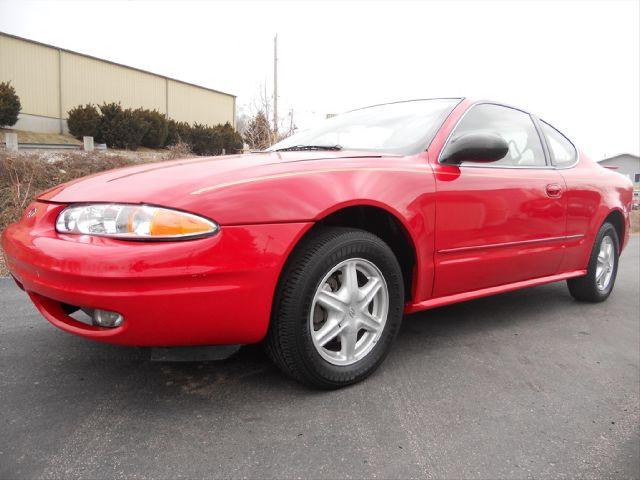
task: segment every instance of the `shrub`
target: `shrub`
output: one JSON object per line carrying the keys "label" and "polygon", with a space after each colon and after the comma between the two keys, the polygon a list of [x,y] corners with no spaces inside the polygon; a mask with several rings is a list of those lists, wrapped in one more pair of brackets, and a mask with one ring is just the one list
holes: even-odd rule
{"label": "shrub", "polygon": [[87,135],[93,136],[98,143],[105,143],[111,148],[123,148],[135,150],[141,145],[151,148],[158,148],[179,145],[181,151],[186,148],[198,155],[220,155],[224,149],[225,153],[237,153],[243,149],[243,138],[228,122],[223,125],[210,126],[197,123],[190,127],[189,123],[166,119],[164,115],[156,110],[138,109],[123,109],[119,103],[112,102],[103,104],[97,108],[90,104],[75,107],[68,112],[68,124],[70,132],[78,138]]}
{"label": "shrub", "polygon": [[151,148],[160,148],[164,146],[168,133],[168,122],[164,115],[156,110],[138,109],[134,112],[142,122],[146,123],[147,128],[142,138],[142,145]]}
{"label": "shrub", "polygon": [[169,118],[167,126],[167,136],[165,140],[165,147],[167,147],[178,144],[180,140],[177,130],[177,122]]}
{"label": "shrub", "polygon": [[69,131],[75,138],[80,139],[84,136],[91,136],[95,138],[98,134],[101,118],[100,114],[95,106],[91,104],[87,104],[83,106],[78,106],[66,112],[68,116],[67,123]]}
{"label": "shrub", "polygon": [[223,149],[228,153],[236,153],[242,150],[243,146],[243,141],[242,137],[238,132],[234,130],[230,123],[213,127],[197,123],[191,126],[185,122],[177,122],[173,120],[168,120],[168,134],[165,143],[166,146],[176,145],[180,143],[188,144],[191,148],[192,152],[198,155],[217,155],[221,154]]}
{"label": "shrub", "polygon": [[120,141],[113,144],[116,146],[127,149],[135,150],[142,144],[142,140],[148,128],[148,124],[142,119],[131,109],[125,109],[122,114],[119,131]]}
{"label": "shrub", "polygon": [[134,150],[138,148],[147,129],[147,123],[135,112],[130,109],[123,109],[119,103],[106,103],[100,106],[101,116],[100,125],[98,133],[98,142],[105,143],[112,148],[122,148]]}
{"label": "shrub", "polygon": [[21,105],[20,100],[13,86],[11,86],[10,82],[0,82],[0,127],[5,126],[12,126],[17,122],[19,113],[21,109]]}
{"label": "shrub", "polygon": [[223,147],[222,142],[222,137],[216,128],[196,123],[195,123],[191,130],[191,143],[192,151],[198,155],[215,155],[220,153]]}
{"label": "shrub", "polygon": [[168,120],[168,133],[165,142],[165,146],[176,145],[180,143],[184,143],[191,144],[191,127],[188,123],[184,122],[180,122],[173,120]]}
{"label": "shrub", "polygon": [[242,151],[243,147],[243,140],[241,135],[235,130],[233,128],[228,122],[223,125],[219,127],[222,138],[222,142],[225,153],[229,154],[233,154]]}
{"label": "shrub", "polygon": [[96,140],[100,143],[108,143],[107,139],[112,140],[114,135],[116,126],[118,119],[122,114],[123,109],[119,103],[105,103],[99,107],[101,115]]}

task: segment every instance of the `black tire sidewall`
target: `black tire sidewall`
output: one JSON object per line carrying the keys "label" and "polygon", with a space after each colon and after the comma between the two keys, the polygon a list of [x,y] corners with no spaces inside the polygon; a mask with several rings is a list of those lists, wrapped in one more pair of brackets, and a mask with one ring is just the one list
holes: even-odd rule
{"label": "black tire sidewall", "polygon": [[[588,273],[587,275],[595,296],[600,300],[608,298],[612,291],[616,280],[618,269],[620,247],[617,232],[614,226],[609,223],[604,223],[598,233],[591,256],[588,268]],[[598,255],[603,241],[606,236],[611,237],[614,248],[614,263],[612,275],[606,290],[600,290],[597,285],[596,277],[597,263]]]}
{"label": "black tire sidewall", "polygon": [[[330,240],[304,265],[303,281],[297,286],[298,294],[296,301],[299,313],[296,317],[296,349],[305,366],[305,370],[315,378],[315,383],[340,386],[359,381],[377,368],[388,352],[398,332],[402,318],[404,303],[404,292],[402,274],[398,263],[391,249],[380,239],[367,232],[356,230],[345,230],[344,234]],[[384,329],[377,343],[365,357],[351,365],[341,366],[332,364],[322,357],[313,344],[309,317],[314,296],[321,281],[330,270],[343,261],[360,258],[370,261],[379,269],[383,276],[389,292],[389,308]]]}

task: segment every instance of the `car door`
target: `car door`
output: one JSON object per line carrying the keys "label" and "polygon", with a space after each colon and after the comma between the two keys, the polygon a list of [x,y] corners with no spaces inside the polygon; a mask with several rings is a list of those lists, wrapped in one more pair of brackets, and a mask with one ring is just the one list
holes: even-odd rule
{"label": "car door", "polygon": [[[593,222],[597,215],[597,210],[602,204],[602,194],[601,187],[594,179],[591,171],[578,165],[578,153],[576,148],[566,136],[545,121],[539,120],[539,126],[548,147],[551,162],[563,178],[566,186],[565,198],[567,206],[566,237],[566,244],[561,269],[563,271],[579,270],[584,268],[590,251],[590,246],[594,239],[587,236],[588,232],[594,232]],[[585,249],[585,241],[588,245]]]}
{"label": "car door", "polygon": [[440,154],[445,152],[448,144],[464,134],[472,132],[491,132],[499,135],[509,144],[509,151],[503,159],[492,163],[476,163],[465,161],[458,165],[434,164],[436,184],[435,258],[434,298],[557,274],[562,259],[566,212],[564,179],[550,164],[534,120],[529,114],[517,109],[490,103],[479,103],[469,108],[452,131]]}

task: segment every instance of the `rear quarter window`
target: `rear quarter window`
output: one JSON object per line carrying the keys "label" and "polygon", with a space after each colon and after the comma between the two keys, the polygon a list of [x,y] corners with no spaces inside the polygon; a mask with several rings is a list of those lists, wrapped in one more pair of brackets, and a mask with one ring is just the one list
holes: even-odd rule
{"label": "rear quarter window", "polygon": [[559,167],[569,167],[575,164],[577,159],[577,152],[575,147],[572,142],[567,139],[562,133],[544,121],[540,121],[541,126],[551,153],[552,161],[553,165]]}

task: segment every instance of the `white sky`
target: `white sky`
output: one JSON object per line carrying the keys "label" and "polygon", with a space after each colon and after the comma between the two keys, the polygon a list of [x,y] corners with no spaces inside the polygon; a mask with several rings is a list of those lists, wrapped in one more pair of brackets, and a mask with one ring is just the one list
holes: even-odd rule
{"label": "white sky", "polygon": [[0,27],[2,31],[159,73],[238,95],[238,106],[249,104],[261,85],[272,86],[273,34],[279,35],[279,109],[283,118],[292,107],[296,124],[302,128],[325,115],[385,101],[443,96],[464,96],[497,100],[531,110],[561,129],[595,159],[625,152],[640,154],[640,1],[413,1],[236,2],[139,1],[0,1]]}

